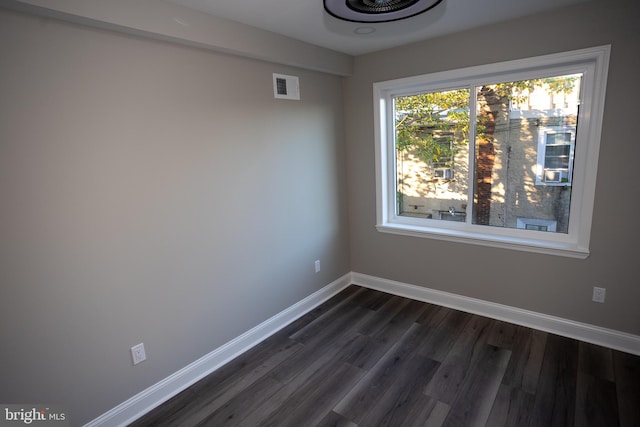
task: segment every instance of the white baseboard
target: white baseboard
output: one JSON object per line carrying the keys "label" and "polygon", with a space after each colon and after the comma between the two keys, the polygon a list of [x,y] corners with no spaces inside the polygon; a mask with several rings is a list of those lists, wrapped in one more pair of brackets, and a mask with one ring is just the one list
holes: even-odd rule
{"label": "white baseboard", "polygon": [[248,350],[352,284],[361,286],[420,301],[427,302],[564,336],[634,354],[640,355],[640,336],[630,334],[486,301],[353,272],[342,277],[215,350],[136,395],[88,423],[84,427],[116,427],[125,426],[195,383],[234,358]]}
{"label": "white baseboard", "polygon": [[640,336],[617,331],[535,312],[477,299],[408,284],[352,272],[350,283],[396,295],[451,308],[544,331],[637,355],[640,355]]}
{"label": "white baseboard", "polygon": [[108,427],[125,426],[195,383],[239,355],[245,352],[284,327],[324,302],[350,285],[350,273],[342,277],[248,331],[136,395],[88,423],[84,427]]}

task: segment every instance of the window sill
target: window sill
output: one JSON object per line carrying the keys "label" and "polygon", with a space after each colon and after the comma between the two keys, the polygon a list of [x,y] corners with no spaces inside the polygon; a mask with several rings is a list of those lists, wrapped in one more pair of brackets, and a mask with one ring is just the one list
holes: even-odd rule
{"label": "window sill", "polygon": [[553,242],[530,239],[517,238],[492,234],[488,234],[457,230],[436,228],[403,224],[386,223],[376,225],[376,229],[380,232],[408,236],[441,240],[468,244],[472,244],[505,249],[515,250],[580,259],[586,259],[589,255],[589,250],[578,246],[577,244],[573,244],[562,242]]}

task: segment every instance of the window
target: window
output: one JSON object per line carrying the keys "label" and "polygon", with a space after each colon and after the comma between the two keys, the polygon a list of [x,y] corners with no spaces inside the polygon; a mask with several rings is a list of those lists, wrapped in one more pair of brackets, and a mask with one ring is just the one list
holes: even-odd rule
{"label": "window", "polygon": [[601,47],[382,82],[374,84],[377,188],[377,227],[379,231],[584,258],[588,256],[591,221],[609,53],[609,46]]}
{"label": "window", "polygon": [[539,130],[538,145],[538,156],[536,168],[536,184],[539,185],[567,186],[571,185],[572,173],[574,161],[575,127],[544,127]]}

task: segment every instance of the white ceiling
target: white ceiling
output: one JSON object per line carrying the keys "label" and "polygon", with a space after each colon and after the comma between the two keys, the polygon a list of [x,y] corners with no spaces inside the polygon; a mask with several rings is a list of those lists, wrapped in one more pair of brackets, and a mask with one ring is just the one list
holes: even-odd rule
{"label": "white ceiling", "polygon": [[[463,30],[563,7],[587,0],[444,0],[439,5],[423,14],[404,20],[386,23],[367,24],[342,21],[329,15],[324,11],[323,0],[165,0],[170,2],[223,18],[236,21],[340,52],[355,55],[367,53]],[[370,34],[359,34],[356,32],[366,32],[373,30]]]}

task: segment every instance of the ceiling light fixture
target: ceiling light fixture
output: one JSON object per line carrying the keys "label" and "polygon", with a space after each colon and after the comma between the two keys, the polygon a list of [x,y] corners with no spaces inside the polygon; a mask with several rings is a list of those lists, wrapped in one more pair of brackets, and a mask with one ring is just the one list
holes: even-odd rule
{"label": "ceiling light fixture", "polygon": [[339,19],[355,22],[374,23],[394,21],[411,17],[423,13],[439,4],[443,0],[324,0],[324,9],[331,15]]}

